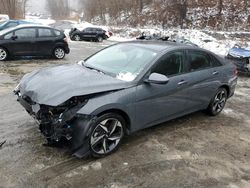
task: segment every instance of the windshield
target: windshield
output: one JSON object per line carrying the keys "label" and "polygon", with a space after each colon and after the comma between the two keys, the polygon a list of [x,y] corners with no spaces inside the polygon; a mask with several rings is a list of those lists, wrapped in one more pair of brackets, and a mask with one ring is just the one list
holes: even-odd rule
{"label": "windshield", "polygon": [[138,75],[157,55],[156,51],[151,50],[131,44],[118,44],[103,50],[88,59],[84,64],[84,66],[98,70],[101,72],[108,74],[118,79],[125,81],[133,81]]}

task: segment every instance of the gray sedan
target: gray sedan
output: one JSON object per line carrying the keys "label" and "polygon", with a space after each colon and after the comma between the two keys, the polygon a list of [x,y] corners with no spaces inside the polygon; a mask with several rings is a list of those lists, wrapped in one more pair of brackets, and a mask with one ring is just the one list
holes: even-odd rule
{"label": "gray sedan", "polygon": [[102,157],[112,153],[118,148],[125,134],[129,135],[136,131],[147,128],[196,111],[205,110],[213,116],[218,115],[223,109],[229,97],[233,96],[237,80],[237,71],[234,65],[208,51],[198,48],[172,42],[135,41],[131,42],[120,43],[107,48],[76,64],[58,66],[35,71],[24,76],[14,93],[18,96],[18,100],[27,111],[31,115],[38,121],[40,130],[48,140],[48,144],[52,145],[66,138],[71,144],[71,152],[78,157],[83,157],[90,154],[95,157]]}

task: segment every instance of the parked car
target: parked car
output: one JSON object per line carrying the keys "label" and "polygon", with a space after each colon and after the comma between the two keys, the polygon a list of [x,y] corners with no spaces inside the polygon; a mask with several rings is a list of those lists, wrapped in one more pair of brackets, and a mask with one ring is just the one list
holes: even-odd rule
{"label": "parked car", "polygon": [[228,59],[232,60],[232,61],[237,67],[239,72],[246,73],[250,75],[250,46],[246,48],[242,48],[236,45],[237,46],[235,46],[229,50],[229,52],[227,56]]}
{"label": "parked car", "polygon": [[162,37],[156,34],[150,35],[146,35],[145,32],[142,32],[140,36],[135,39],[140,40],[155,40],[168,41],[169,39],[169,37],[168,36]]}
{"label": "parked car", "polygon": [[14,28],[7,29],[0,32],[0,61],[6,60],[10,57],[15,56],[52,56],[58,59],[63,59],[70,51],[68,45],[67,39],[65,35],[62,31],[45,26],[31,25],[22,25]]}
{"label": "parked car", "polygon": [[183,38],[170,39],[170,37],[168,36],[160,36],[156,34],[151,35],[147,35],[143,32],[140,36],[135,39],[140,40],[153,40],[158,41],[156,40],[163,41],[170,41],[175,42],[179,44],[184,44],[189,45],[194,47],[198,47],[199,46],[193,43],[189,40],[182,37]]}
{"label": "parked car", "polygon": [[90,41],[103,42],[101,41],[105,40],[111,36],[112,36],[112,32],[106,31],[100,28],[88,27],[81,31],[76,28],[71,29],[71,31],[69,33],[70,39],[75,41],[79,41],[83,40]]}
{"label": "parked car", "polygon": [[39,122],[41,131],[50,143],[57,142],[64,138],[70,140],[72,150],[77,157],[83,157],[89,154],[95,157],[102,157],[112,153],[118,148],[125,134],[130,134],[139,130],[197,111],[206,109],[213,116],[218,115],[223,109],[228,99],[233,96],[237,81],[237,71],[235,66],[214,54],[202,49],[170,42],[140,41],[133,41],[114,45],[103,50],[76,64],[64,65],[35,71],[24,76],[14,91],[21,105]]}
{"label": "parked car", "polygon": [[31,22],[19,20],[8,20],[6,21],[0,22],[0,31],[4,30],[5,29],[15,27],[19,25],[36,24]]}

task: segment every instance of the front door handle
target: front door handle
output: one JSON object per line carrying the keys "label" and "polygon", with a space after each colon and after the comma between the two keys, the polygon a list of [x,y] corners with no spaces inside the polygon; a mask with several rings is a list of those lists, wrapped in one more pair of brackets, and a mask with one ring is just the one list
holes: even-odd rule
{"label": "front door handle", "polygon": [[183,80],[178,83],[179,86],[187,84],[187,81]]}
{"label": "front door handle", "polygon": [[215,71],[211,74],[214,75],[218,75],[220,73],[217,71]]}

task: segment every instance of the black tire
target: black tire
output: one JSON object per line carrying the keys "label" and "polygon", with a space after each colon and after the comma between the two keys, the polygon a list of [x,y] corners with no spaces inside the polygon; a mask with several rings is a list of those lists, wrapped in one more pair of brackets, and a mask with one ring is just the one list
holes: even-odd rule
{"label": "black tire", "polygon": [[60,47],[56,47],[53,52],[53,56],[57,59],[63,59],[64,58],[66,54],[64,48]]}
{"label": "black tire", "polygon": [[211,116],[215,116],[221,113],[221,112],[224,108],[227,101],[228,95],[227,90],[224,88],[219,88],[214,97],[212,98],[210,103],[207,109],[207,111]]}
{"label": "black tire", "polygon": [[89,137],[89,143],[91,155],[96,158],[101,158],[111,154],[116,151],[119,147],[124,136],[124,128],[126,123],[123,117],[117,114],[113,113],[108,113],[98,117],[93,126],[93,128]]}
{"label": "black tire", "polygon": [[0,47],[0,61],[4,61],[8,59],[8,51],[4,48]]}
{"label": "black tire", "polygon": [[101,36],[97,36],[97,37],[96,41],[99,42],[103,42],[103,37]]}
{"label": "black tire", "polygon": [[77,34],[73,36],[73,40],[76,41],[80,41],[81,39],[80,35]]}

